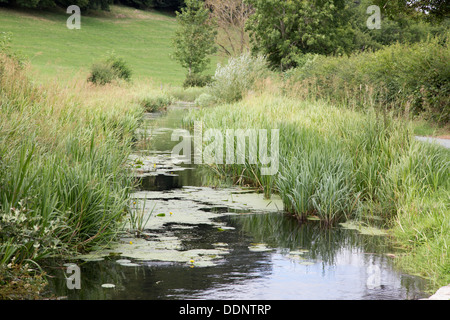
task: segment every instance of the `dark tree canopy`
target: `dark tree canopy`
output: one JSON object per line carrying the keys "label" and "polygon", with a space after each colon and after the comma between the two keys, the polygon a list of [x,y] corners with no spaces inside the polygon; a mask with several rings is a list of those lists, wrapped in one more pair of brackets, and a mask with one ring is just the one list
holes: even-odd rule
{"label": "dark tree canopy", "polygon": [[[425,40],[428,35],[435,35],[448,29],[448,19],[440,19],[448,13],[448,1],[430,0],[288,0],[244,0],[253,7],[255,13],[248,19],[247,28],[251,37],[253,51],[266,55],[272,67],[283,70],[297,66],[305,54],[336,55],[350,54],[356,51],[376,50],[395,42],[406,43],[411,43]],[[368,29],[367,22],[369,16],[367,8],[377,2],[381,9],[381,29]]]}
{"label": "dark tree canopy", "polygon": [[406,15],[414,15],[418,13],[425,13],[425,17],[432,20],[435,19],[441,20],[441,19],[450,17],[450,1],[446,0],[374,0],[374,4],[376,4],[382,7],[385,13],[392,18],[402,17]]}
{"label": "dark tree canopy", "polygon": [[94,9],[109,10],[109,6],[115,3],[129,6],[141,9],[153,8],[178,9],[184,5],[184,0],[0,0],[0,4],[8,4],[25,8],[38,8],[45,9],[57,7],[65,8],[71,5],[78,5],[82,10],[89,9]]}

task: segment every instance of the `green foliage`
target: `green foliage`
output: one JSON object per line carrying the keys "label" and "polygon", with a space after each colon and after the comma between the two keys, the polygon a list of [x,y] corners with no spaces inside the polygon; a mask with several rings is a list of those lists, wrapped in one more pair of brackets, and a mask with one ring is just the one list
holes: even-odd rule
{"label": "green foliage", "polygon": [[47,282],[44,273],[40,270],[36,270],[35,265],[31,263],[19,264],[12,262],[13,263],[3,264],[0,263],[0,300],[37,300],[41,298],[39,294],[46,289]]}
{"label": "green foliage", "polygon": [[368,30],[366,22],[369,16],[366,11],[369,6],[374,4],[369,0],[362,0],[357,2],[346,0],[309,0],[305,1],[297,0],[292,1],[272,0],[268,1],[256,0],[246,0],[254,7],[255,13],[248,19],[247,28],[252,36],[253,50],[266,55],[272,67],[283,71],[289,68],[297,67],[297,57],[308,53],[324,55],[347,55],[355,52],[381,49],[383,46],[393,44],[397,42],[406,43],[412,43],[426,40],[429,35],[433,36],[444,33],[448,30],[448,20],[427,22],[423,14],[407,15],[395,19],[390,16],[384,14],[384,6],[382,6],[381,29]]}
{"label": "green foliage", "polygon": [[119,112],[111,107],[103,109],[87,107],[60,92],[50,94],[51,87],[36,88],[10,59],[0,54],[0,93],[1,99],[0,130],[0,264],[21,264],[30,259],[37,260],[50,255],[87,250],[93,246],[105,245],[115,237],[128,206],[128,198],[133,182],[124,165],[129,154],[132,135],[137,126],[137,117],[141,115],[138,106]]}
{"label": "green foliage", "polygon": [[213,81],[209,87],[209,93],[214,96],[218,100],[224,102],[231,102],[240,100],[248,90],[251,90],[256,81],[262,79],[267,73],[267,60],[261,55],[254,57],[249,53],[245,53],[240,56],[230,58],[225,66],[218,65],[214,76]]}
{"label": "green foliage", "polygon": [[[282,159],[280,173],[276,180],[276,185],[285,205],[286,210],[304,220],[310,215],[315,215],[325,222],[330,223],[341,221],[348,215],[353,214],[357,208],[357,199],[358,195],[355,191],[353,172],[354,168],[350,159],[342,150],[339,141],[332,139],[323,139],[317,131],[296,126],[283,124],[280,130],[283,134],[281,142],[282,150]],[[297,143],[292,150],[287,150],[290,139],[294,139]]]}
{"label": "green foliage", "polygon": [[349,57],[328,57],[322,56],[310,57],[307,63],[294,71],[289,72],[291,82],[296,82],[311,95],[329,99],[336,103],[342,103],[363,108],[372,106],[382,111],[392,109],[399,115],[409,114],[416,115],[421,114],[437,122],[444,124],[450,122],[450,87],[448,79],[450,78],[450,50],[447,38],[436,37],[426,41],[408,45],[397,44],[389,46],[375,52],[368,52],[356,54]]}
{"label": "green foliage", "polygon": [[204,107],[210,107],[216,104],[217,102],[216,98],[210,94],[206,93],[202,93],[195,101],[195,105],[197,106]]}
{"label": "green foliage", "polygon": [[92,65],[91,70],[90,77],[89,75],[88,81],[93,83],[95,84],[104,85],[112,82],[116,75],[114,70],[110,64],[105,62],[97,62]]}
{"label": "green foliage", "polygon": [[181,12],[177,12],[177,16],[178,28],[173,39],[173,43],[174,49],[173,58],[179,62],[182,66],[188,70],[188,74],[201,74],[206,68],[210,61],[209,56],[217,51],[215,44],[215,38],[217,34],[216,28],[209,20],[209,12],[205,7],[204,2],[197,0],[186,0],[186,7],[181,9]]}
{"label": "green foliage", "polygon": [[145,9],[152,8],[154,5],[155,1],[153,0],[121,0],[121,3],[128,6],[134,7],[140,9]]}
{"label": "green foliage", "polygon": [[209,75],[204,75],[196,73],[190,73],[192,74],[187,74],[186,78],[183,83],[183,88],[196,87],[204,87],[211,83],[213,78]]}
{"label": "green foliage", "polygon": [[11,58],[17,62],[19,66],[23,66],[26,60],[24,56],[23,55],[18,53],[18,52],[11,49],[12,36],[13,36],[11,32],[0,32],[0,54],[3,54]]}
{"label": "green foliage", "polygon": [[16,5],[20,7],[27,8],[43,8],[45,9],[59,7],[66,8],[71,5],[76,5],[83,9],[94,9],[109,10],[109,6],[115,2],[112,0],[1,0],[0,2]]}
{"label": "green foliage", "polygon": [[[116,1],[112,0],[0,0],[0,3],[10,3],[25,8],[43,8],[45,9],[58,7],[65,8],[71,5],[76,5],[83,9],[94,9],[109,10],[111,5]],[[182,0],[122,0],[117,2],[129,6],[141,9],[156,8],[165,8],[178,9],[183,5],[184,1]]]}
{"label": "green foliage", "polygon": [[168,90],[168,91],[171,96],[177,101],[193,102],[202,94],[206,92],[207,88],[203,87],[190,87],[186,88],[178,87],[173,87]]}
{"label": "green foliage", "polygon": [[446,0],[417,0],[413,1],[401,0],[374,0],[374,4],[378,5],[385,10],[386,13],[391,17],[396,18],[400,18],[406,16],[414,16],[420,13],[426,12],[426,15],[422,15],[425,19],[436,20],[448,18],[450,14],[450,6]]}
{"label": "green foliage", "polygon": [[106,60],[107,63],[110,64],[116,76],[120,79],[122,79],[126,81],[130,81],[131,79],[132,72],[131,70],[125,61],[124,58],[116,56],[114,52],[112,52]]}
{"label": "green foliage", "polygon": [[396,260],[409,271],[432,279],[436,286],[448,284],[448,247],[450,231],[448,204],[450,184],[449,149],[414,141],[411,128],[405,120],[394,117],[392,113],[381,115],[370,107],[358,111],[335,106],[323,100],[305,100],[283,94],[271,94],[266,91],[259,96],[255,94],[239,102],[191,111],[186,120],[192,122],[202,120],[206,129],[211,128],[222,130],[233,128],[249,128],[280,129],[279,152],[280,165],[278,174],[265,180],[257,173],[263,165],[236,164],[214,165],[210,168],[222,182],[230,178],[234,183],[258,188],[268,196],[272,193],[277,193],[283,201],[284,209],[300,219],[307,219],[312,216],[317,217],[325,224],[333,224],[350,219],[355,219],[364,223],[372,223],[376,220],[393,230],[395,244],[404,248],[404,254]]}
{"label": "green foliage", "polygon": [[164,110],[170,105],[175,101],[173,101],[173,97],[165,93],[161,93],[163,94],[150,95],[140,99],[139,104],[144,108],[146,112],[156,112]]}
{"label": "green foliage", "polygon": [[125,5],[141,9],[156,8],[154,9],[163,8],[178,9],[182,7],[184,4],[184,0],[121,0],[120,2]]}
{"label": "green foliage", "polygon": [[[445,34],[448,29],[448,20],[430,22],[421,15],[407,15],[393,18],[388,12],[384,5],[380,5],[381,15],[381,29],[376,29],[368,30],[366,24],[368,16],[366,12],[367,7],[375,3],[370,0],[362,0],[357,4],[348,5],[350,15],[349,19],[350,23],[350,37],[347,44],[350,52],[361,51],[376,50],[380,49],[384,46],[399,43],[409,44],[424,41],[429,37]],[[390,0],[390,4],[394,3]]]}
{"label": "green foliage", "polygon": [[130,68],[127,65],[124,59],[120,57],[117,57],[113,52],[103,61],[97,62],[92,65],[91,69],[91,73],[88,79],[91,83],[97,84],[104,85],[118,79],[122,79],[126,81],[130,81],[132,72]]}
{"label": "green foliage", "polygon": [[274,0],[265,1],[259,0],[247,0],[256,12],[248,19],[247,28],[252,37],[253,49],[267,56],[271,66],[284,70],[295,66],[294,59],[296,55],[309,52],[313,53],[328,54],[346,51],[341,42],[342,34],[347,32],[343,27],[349,22],[346,18],[348,11],[344,10],[344,0],[296,0],[292,1]]}

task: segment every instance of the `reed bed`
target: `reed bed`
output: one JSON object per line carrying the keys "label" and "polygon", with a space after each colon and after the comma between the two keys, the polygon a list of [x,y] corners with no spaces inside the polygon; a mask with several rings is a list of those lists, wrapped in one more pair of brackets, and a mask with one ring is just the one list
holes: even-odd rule
{"label": "reed bed", "polygon": [[97,87],[87,84],[85,79],[68,83],[61,82],[37,86],[27,76],[27,72],[6,56],[0,55],[0,265],[2,269],[28,261],[34,261],[54,255],[80,252],[105,245],[115,237],[129,206],[129,193],[134,183],[125,164],[131,149],[134,134],[142,115],[142,107],[132,102],[136,92],[127,88],[112,86]]}
{"label": "reed bed", "polygon": [[424,263],[419,271],[409,259],[399,260],[404,267],[432,279],[436,285],[449,283],[448,271],[449,259],[445,249],[449,241],[450,228],[448,206],[450,192],[449,183],[449,150],[437,146],[424,144],[414,140],[412,123],[374,107],[368,107],[364,110],[336,106],[325,100],[299,100],[291,95],[272,89],[249,95],[240,102],[192,111],[184,118],[187,127],[195,121],[203,121],[204,130],[211,128],[222,130],[239,128],[280,129],[279,151],[280,155],[279,172],[273,176],[260,176],[261,164],[235,164],[213,165],[215,173],[222,179],[229,179],[238,184],[256,187],[268,197],[276,192],[283,199],[285,210],[302,221],[312,218],[318,218],[326,225],[331,225],[351,219],[358,219],[390,229],[398,246],[405,248],[405,255],[410,257],[422,253]]}

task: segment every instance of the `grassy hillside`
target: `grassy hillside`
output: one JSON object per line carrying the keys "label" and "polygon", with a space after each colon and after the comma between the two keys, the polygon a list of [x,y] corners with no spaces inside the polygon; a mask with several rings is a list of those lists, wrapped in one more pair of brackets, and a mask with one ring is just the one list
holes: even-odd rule
{"label": "grassy hillside", "polygon": [[[133,70],[133,79],[153,79],[156,84],[162,83],[181,84],[184,78],[185,72],[177,62],[171,59],[169,55],[172,51],[171,39],[176,27],[175,17],[167,14],[137,10],[130,8],[113,5],[110,12],[95,12],[81,16],[81,30],[71,30],[66,27],[66,21],[70,15],[63,12],[47,12],[28,10],[16,10],[0,8],[0,31],[13,33],[12,48],[30,58],[32,66],[37,71],[39,79],[46,79],[56,76],[66,78],[79,74],[86,77],[92,63],[101,58],[109,51],[114,50],[118,55],[123,56]],[[214,58],[210,72],[214,69],[215,63]]]}

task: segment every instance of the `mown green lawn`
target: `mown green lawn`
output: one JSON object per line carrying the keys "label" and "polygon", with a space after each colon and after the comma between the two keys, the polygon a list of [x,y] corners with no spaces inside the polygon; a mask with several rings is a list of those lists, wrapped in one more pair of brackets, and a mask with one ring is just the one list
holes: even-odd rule
{"label": "mown green lawn", "polygon": [[[124,57],[129,64],[133,71],[133,79],[153,79],[156,85],[161,83],[178,85],[182,83],[185,73],[181,66],[169,56],[172,51],[171,39],[176,27],[176,21],[173,15],[152,11],[142,11],[120,6],[112,6],[111,12],[99,12],[86,15],[82,13],[81,18],[81,29],[67,29],[66,22],[69,16],[65,11],[57,12],[45,12],[33,10],[14,10],[0,7],[0,32],[13,32],[12,48],[26,55],[30,59],[32,67],[37,71],[39,79],[46,79],[56,76],[64,78],[70,78],[80,73],[87,76],[91,65],[94,61],[101,59],[107,52],[113,50],[119,55]],[[209,73],[213,72],[217,59],[213,59]]]}

